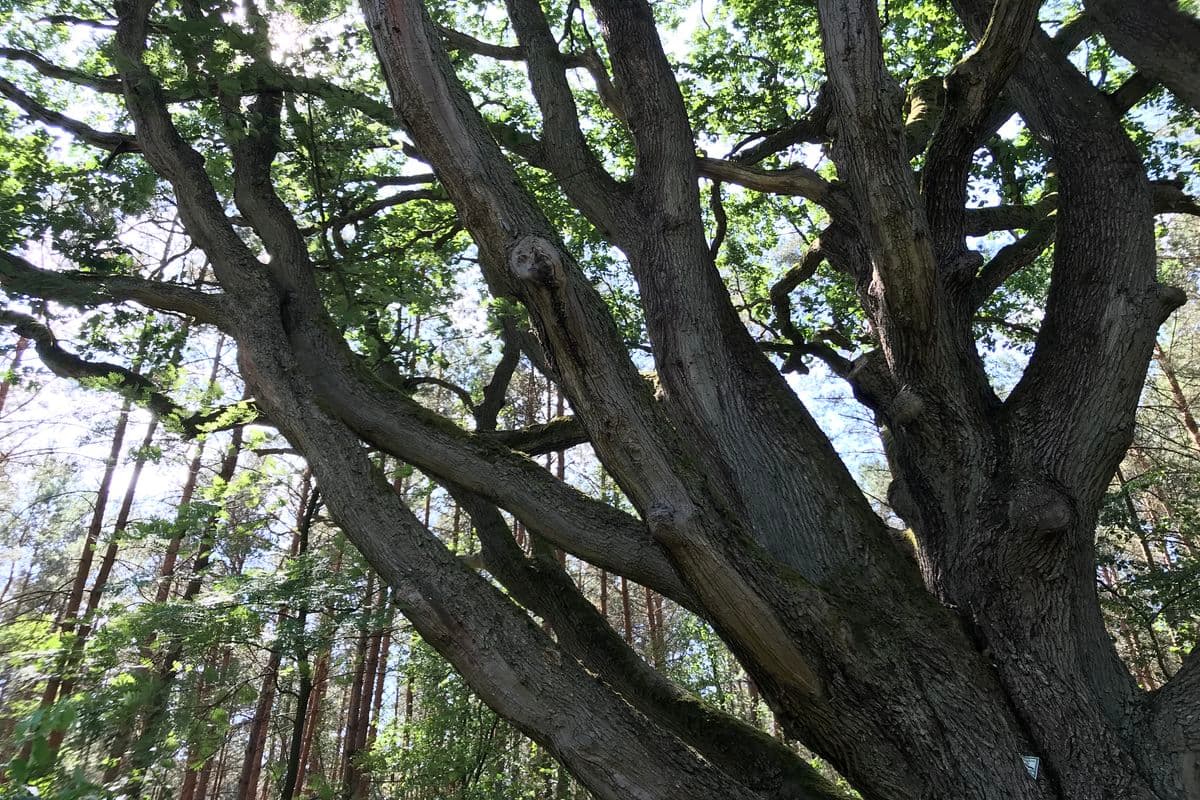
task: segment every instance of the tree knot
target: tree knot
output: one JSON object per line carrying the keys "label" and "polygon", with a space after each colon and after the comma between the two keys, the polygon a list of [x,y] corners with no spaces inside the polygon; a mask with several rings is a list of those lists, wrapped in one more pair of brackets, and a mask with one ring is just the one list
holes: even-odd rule
{"label": "tree knot", "polygon": [[1071,524],[1074,516],[1071,502],[1061,491],[1044,482],[1024,484],[1016,490],[1009,501],[1008,513],[1010,521],[1016,529],[1030,533],[1047,534],[1060,534],[1065,532]]}
{"label": "tree knot", "polygon": [[521,280],[535,282],[548,287],[553,287],[558,285],[563,274],[562,256],[558,248],[546,239],[533,235],[525,235],[518,240],[509,251],[508,263],[513,274]]}
{"label": "tree knot", "polygon": [[665,503],[652,506],[648,511],[646,520],[652,536],[658,541],[670,548],[681,546],[686,543],[687,539],[684,531],[687,526],[689,515],[676,509],[671,505]]}
{"label": "tree knot", "polygon": [[921,397],[909,386],[902,386],[892,399],[888,406],[887,413],[888,420],[892,426],[903,426],[915,421],[924,412],[925,404]]}

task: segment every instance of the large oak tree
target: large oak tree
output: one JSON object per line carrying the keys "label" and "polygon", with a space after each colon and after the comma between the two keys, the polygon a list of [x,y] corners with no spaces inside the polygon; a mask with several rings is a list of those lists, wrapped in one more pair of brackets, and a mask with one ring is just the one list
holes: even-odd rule
{"label": "large oak tree", "polygon": [[[191,244],[203,252],[216,281],[173,281],[60,226],[60,250],[77,268],[40,269],[20,254],[21,232],[37,228],[9,198],[0,284],[14,303],[0,314],[58,375],[104,380],[190,432],[229,422],[221,413],[191,414],[134,370],[75,356],[19,297],[77,310],[124,304],[184,316],[233,338],[255,415],[280,430],[307,460],[332,515],[387,583],[401,612],[494,709],[547,748],[599,798],[834,798],[842,793],[774,738],[697,703],[639,659],[550,557],[528,556],[510,536],[511,519],[554,547],[651,588],[703,617],[737,655],[788,735],[829,761],[864,798],[1134,798],[1200,798],[1200,656],[1192,652],[1169,683],[1151,694],[1137,687],[1107,636],[1096,595],[1095,528],[1103,494],[1128,444],[1157,329],[1184,294],[1156,281],[1155,214],[1197,208],[1176,182],[1154,182],[1124,115],[1162,85],[1186,121],[1200,94],[1199,23],[1169,0],[1133,4],[1096,0],[1051,35],[1039,22],[1040,0],[890,3],[931,25],[898,26],[870,0],[742,4],[742,44],[794,23],[805,46],[790,64],[760,57],[781,90],[812,97],[812,109],[749,137],[724,160],[697,153],[731,137],[721,120],[747,111],[718,68],[681,75],[647,0],[592,0],[585,8],[509,0],[465,33],[441,4],[372,0],[333,37],[334,59],[363,62],[369,35],[373,77],[353,86],[279,65],[267,10],[204,0],[117,0],[108,15],[66,4],[41,22],[87,31],[96,53],[85,65],[62,64],[26,46],[0,52],[29,76],[120,100],[113,131],[62,112],[46,93],[0,78],[0,92],[23,114],[109,153],[94,171],[132,182],[144,172],[168,187]],[[413,399],[412,385],[361,331],[380,318],[461,227],[494,308],[505,356],[475,401],[471,431],[435,415]],[[720,250],[729,226],[721,184],[749,197],[788,198],[824,222],[819,238],[768,294],[776,318],[766,326],[732,301]],[[892,478],[888,500],[916,537],[914,549],[887,527],[781,371],[820,358],[880,425]],[[1010,392],[998,393],[977,342],[982,310],[1026,271],[1049,265],[1049,283],[1030,359]],[[473,517],[485,572],[451,554],[408,508],[378,469],[372,450],[410,464],[447,488]],[[496,430],[507,384],[522,354],[562,388],[575,415],[535,430]],[[382,240],[368,260],[347,228],[413,199],[453,205],[453,224],[420,240]],[[587,442],[635,510],[630,513],[573,489],[529,456]],[[858,339],[796,323],[789,297],[819,270],[851,301],[839,314],[862,324]],[[356,186],[406,186],[358,208],[331,209],[317,160],[341,147],[358,152]],[[1137,69],[1126,85],[1107,93],[1068,56],[1082,39],[1098,35]],[[1043,194],[1009,196],[1002,166],[1014,136],[996,134],[1015,113],[1042,168],[1022,177]],[[632,275],[645,344],[631,355],[629,321],[588,265],[599,257]],[[370,122],[320,143],[298,100]],[[920,46],[937,73],[901,86],[891,52]],[[490,96],[483,62],[521,66],[527,86]],[[1024,232],[985,260],[969,239],[998,229]],[[386,139],[423,170],[388,174],[386,157],[368,157]],[[836,169],[812,170],[798,159],[823,147]],[[309,202],[298,203],[295,184],[317,175]],[[649,351],[656,387],[643,376]],[[1041,759],[1035,777],[1021,756]]]}

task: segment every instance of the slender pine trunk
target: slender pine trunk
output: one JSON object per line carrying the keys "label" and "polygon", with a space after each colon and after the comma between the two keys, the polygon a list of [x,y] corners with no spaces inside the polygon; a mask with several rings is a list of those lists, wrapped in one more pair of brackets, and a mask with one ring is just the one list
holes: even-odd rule
{"label": "slender pine trunk", "polygon": [[[117,557],[121,538],[126,532],[141,475],[148,457],[148,450],[158,430],[158,418],[152,418],[146,429],[107,547],[101,558],[78,629],[68,654],[62,665],[59,695],[65,697],[73,691],[77,669],[83,657],[87,642],[94,628],[95,617]],[[49,743],[52,752],[57,752],[66,733],[64,729],[56,729],[50,734]]]}
{"label": "slender pine trunk", "polygon": [[30,339],[20,335],[17,340],[9,367],[0,383],[0,414],[3,413],[11,387],[14,383],[24,355],[30,345]]}
{"label": "slender pine trunk", "polygon": [[647,624],[651,662],[657,669],[662,669],[664,665],[664,645],[660,617],[655,608],[655,593],[647,586],[644,591]]}
{"label": "slender pine trunk", "polygon": [[1194,447],[1200,452],[1200,427],[1191,410],[1189,402],[1178,379],[1178,375],[1170,358],[1161,345],[1155,342],[1155,357],[1164,373],[1171,391],[1172,399],[1183,426],[1187,432]]}
{"label": "slender pine trunk", "polygon": [[303,745],[305,722],[308,715],[308,705],[312,690],[312,679],[309,653],[306,643],[306,630],[309,611],[307,593],[309,571],[306,560],[309,550],[311,527],[319,502],[318,493],[312,490],[311,474],[305,470],[301,483],[300,500],[297,518],[297,541],[293,556],[299,561],[304,577],[304,596],[298,608],[294,636],[295,646],[294,653],[297,675],[297,696],[290,736],[287,747],[288,754],[280,789],[280,797],[284,800],[290,800],[296,787]]}
{"label": "slender pine trunk", "polygon": [[[184,537],[185,527],[182,523],[185,511],[192,501],[199,479],[205,447],[205,440],[198,441],[188,466],[185,480],[178,503],[179,512],[175,531],[169,542],[160,567],[155,598],[155,603],[164,603],[170,595],[180,548]],[[217,340],[213,359],[207,383],[208,390],[212,391],[216,385],[225,338],[222,333]]]}
{"label": "slender pine trunk", "polygon": [[363,712],[370,707],[369,691],[373,686],[374,675],[367,676],[371,665],[373,637],[371,627],[375,624],[377,607],[373,599],[375,594],[375,577],[373,571],[369,576],[364,603],[366,610],[364,628],[357,639],[354,661],[355,667],[355,677],[351,687],[348,707],[344,729],[341,762],[341,796],[346,800],[357,797],[359,777],[356,760],[360,747],[360,737],[365,739],[365,726],[363,722]]}
{"label": "slender pine trunk", "polygon": [[[47,708],[55,703],[59,696],[74,645],[74,634],[78,625],[82,601],[108,504],[112,480],[120,458],[131,410],[131,401],[127,399],[122,404],[112,438],[109,452],[94,503],[92,516],[84,538],[83,549],[77,562],[75,574],[65,603],[54,626],[66,643],[44,688],[39,701],[39,708]],[[32,752],[32,739],[23,744],[20,756],[21,760],[28,760]],[[56,729],[47,734],[56,740],[51,751],[56,753],[61,737]]]}
{"label": "slender pine trunk", "polygon": [[632,644],[633,640],[633,633],[632,618],[630,596],[628,581],[625,576],[620,576],[620,587],[622,607],[624,640],[628,644]]}
{"label": "slender pine trunk", "polygon": [[[248,734],[247,750],[243,760],[238,782],[237,793],[238,800],[256,800],[258,785],[276,690],[278,674],[282,659],[282,650],[277,642],[268,660]],[[283,624],[284,611],[280,613],[281,618],[277,624]]]}
{"label": "slender pine trunk", "polygon": [[[160,650],[156,661],[159,669],[151,676],[147,702],[141,712],[141,729],[129,750],[127,762],[120,759],[129,735],[119,737],[110,761],[112,765],[105,773],[105,782],[113,782],[121,772],[128,776],[123,790],[133,798],[140,794],[146,771],[151,765],[168,709],[171,689],[178,672],[177,663],[182,654],[183,643],[177,638],[173,638]],[[200,592],[215,543],[215,520],[209,519],[200,538],[191,573],[180,600],[185,603],[191,603]],[[242,447],[243,428],[235,428],[218,474],[221,481],[227,485],[234,476]]]}

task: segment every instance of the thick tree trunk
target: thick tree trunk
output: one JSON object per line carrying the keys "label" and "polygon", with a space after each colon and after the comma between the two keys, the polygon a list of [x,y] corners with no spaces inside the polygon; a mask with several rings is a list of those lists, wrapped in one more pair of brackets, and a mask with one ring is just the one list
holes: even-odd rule
{"label": "thick tree trunk", "polygon": [[[602,800],[772,796],[727,753],[687,725],[692,717],[669,691],[626,693],[619,686],[658,685],[633,667],[625,641],[601,624],[583,642],[561,623],[550,637],[523,609],[456,558],[406,506],[363,452],[364,441],[425,471],[449,489],[473,492],[513,514],[534,543],[545,540],[701,612],[733,650],[787,731],[834,764],[868,800],[960,798],[1177,800],[1195,792],[1197,656],[1154,696],[1140,695],[1106,637],[1095,596],[1094,524],[1101,495],[1126,446],[1156,327],[1180,298],[1154,283],[1153,198],[1145,170],[1109,105],[1037,28],[1037,0],[957,0],[955,5],[979,43],[947,77],[947,105],[928,145],[919,185],[906,150],[899,89],[885,68],[875,0],[818,2],[839,185],[802,173],[834,221],[822,242],[832,265],[853,278],[878,348],[842,370],[885,427],[895,504],[917,533],[919,569],[896,545],[824,435],[743,326],[712,259],[697,196],[696,139],[648,3],[594,0],[636,164],[629,180],[617,182],[589,149],[553,31],[536,1],[510,0],[507,7],[544,125],[539,157],[573,203],[624,254],[637,281],[662,393],[652,397],[601,297],[523,185],[458,79],[426,9],[415,0],[363,0],[363,11],[398,114],[474,238],[491,293],[522,302],[594,449],[636,510],[634,516],[580,497],[535,463],[431,418],[403,394],[364,379],[325,311],[304,235],[271,185],[281,99],[264,92],[255,103],[256,123],[231,142],[235,203],[271,255],[265,266],[232,227],[199,157],[174,129],[161,88],[142,59],[150,26],[148,4],[122,4],[116,39],[127,103],[144,155],[174,186],[185,221],[235,303],[222,307],[238,339],[240,368],[263,410],[311,464],[335,519],[387,584],[416,631],[455,666],[484,700],[556,757]],[[1053,276],[1036,350],[1020,383],[1004,401],[995,395],[974,345],[972,322],[985,277],[964,244],[970,159],[1003,90],[1052,153],[1060,185]],[[561,585],[560,620],[592,610],[569,581]],[[785,774],[794,774],[789,756],[755,745]],[[348,702],[346,753],[359,710]],[[805,792],[830,798],[836,791],[817,780]],[[1040,758],[1044,772],[1030,776],[1021,757]]]}

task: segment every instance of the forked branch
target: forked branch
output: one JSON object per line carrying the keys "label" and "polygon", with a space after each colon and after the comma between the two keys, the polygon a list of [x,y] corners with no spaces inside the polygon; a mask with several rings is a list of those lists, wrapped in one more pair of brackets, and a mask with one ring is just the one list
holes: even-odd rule
{"label": "forked branch", "polygon": [[975,49],[954,67],[945,79],[946,93],[945,108],[928,148],[922,186],[933,239],[934,254],[939,261],[950,259],[964,248],[964,209],[969,171],[976,144],[985,128],[990,113],[1022,56],[1026,45],[1037,24],[1037,14],[1043,0],[997,0],[986,29]]}

